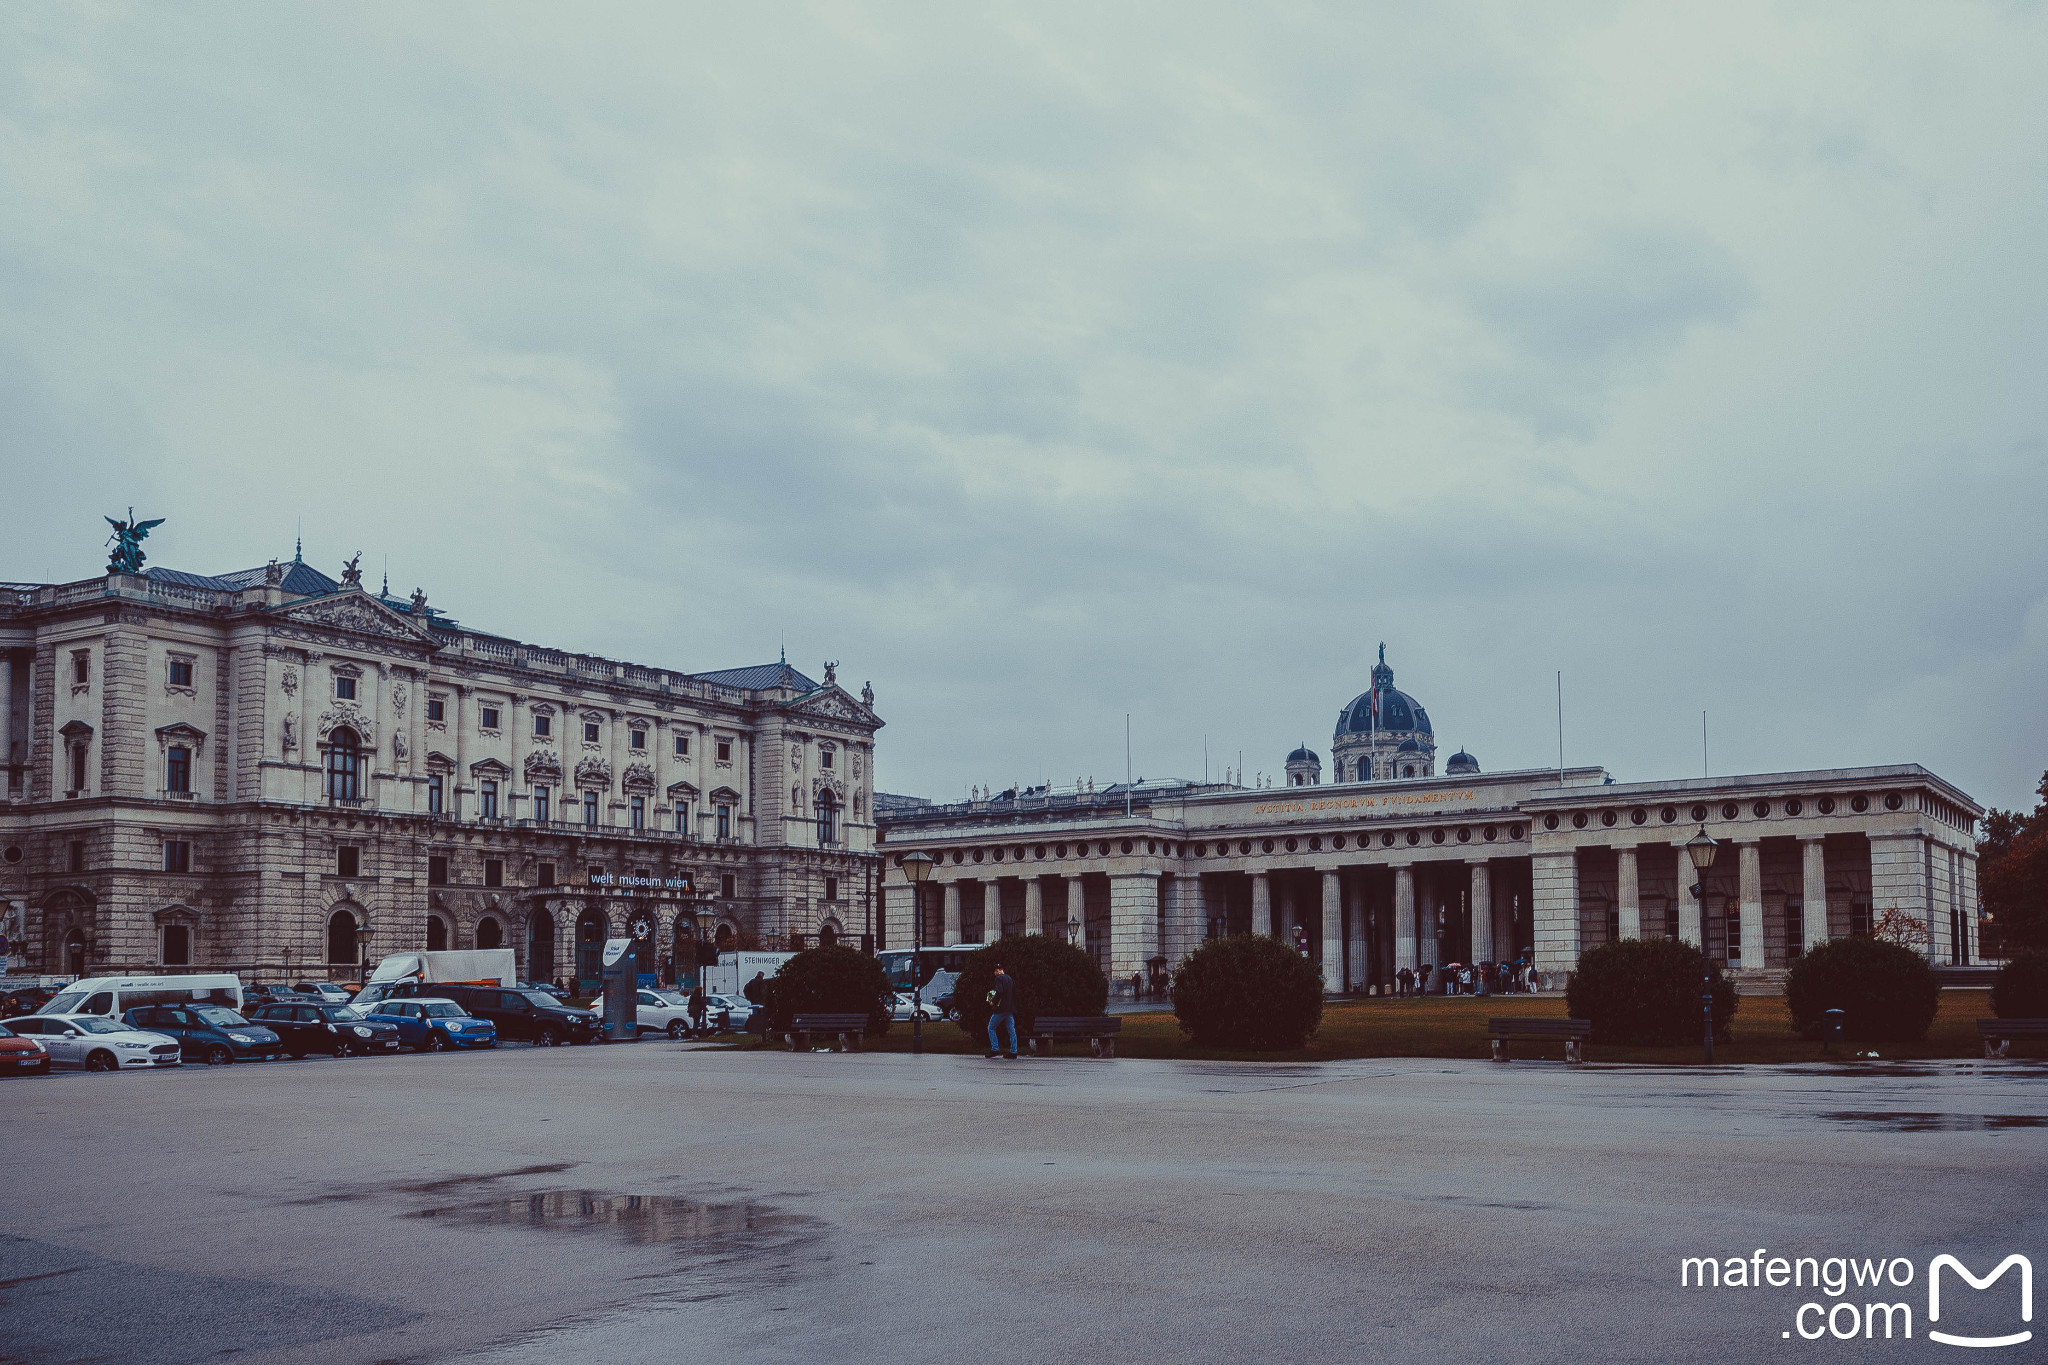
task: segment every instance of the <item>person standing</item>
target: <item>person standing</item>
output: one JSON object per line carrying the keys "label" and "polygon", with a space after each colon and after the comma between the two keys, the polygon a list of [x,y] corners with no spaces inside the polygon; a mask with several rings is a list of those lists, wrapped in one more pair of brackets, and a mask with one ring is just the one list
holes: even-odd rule
{"label": "person standing", "polygon": [[[1016,995],[1014,982],[1008,975],[1000,962],[994,966],[994,979],[987,997],[992,1008],[988,1026],[989,1050],[986,1055],[991,1060],[1000,1054],[1009,1059],[1016,1059],[1018,1050],[1017,1034],[1014,1016]],[[1007,1029],[1007,1050],[1003,1049],[998,1035],[1001,1029]]]}
{"label": "person standing", "polygon": [[689,1000],[688,1008],[694,1022],[694,1031],[700,1035],[706,1032],[705,1026],[708,1013],[708,1002],[701,983],[693,987]]}

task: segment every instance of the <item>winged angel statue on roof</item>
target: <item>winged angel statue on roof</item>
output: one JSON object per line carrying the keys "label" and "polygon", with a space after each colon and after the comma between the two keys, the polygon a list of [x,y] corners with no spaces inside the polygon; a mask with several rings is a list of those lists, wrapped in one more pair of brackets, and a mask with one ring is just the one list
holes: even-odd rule
{"label": "winged angel statue on roof", "polygon": [[107,542],[113,546],[108,563],[108,572],[141,573],[145,557],[140,545],[152,529],[163,524],[164,518],[137,522],[131,505],[127,521],[105,518],[114,531]]}

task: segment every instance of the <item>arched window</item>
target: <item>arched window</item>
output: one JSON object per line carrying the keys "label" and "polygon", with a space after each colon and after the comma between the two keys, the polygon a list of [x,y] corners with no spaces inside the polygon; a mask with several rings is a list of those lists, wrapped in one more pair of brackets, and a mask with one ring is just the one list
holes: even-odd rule
{"label": "arched window", "polygon": [[426,932],[426,950],[430,952],[446,951],[448,947],[448,934],[446,922],[438,915],[430,915],[427,921]]}
{"label": "arched window", "polygon": [[351,728],[341,727],[332,732],[329,743],[327,770],[327,794],[332,800],[351,801],[360,800],[362,756],[359,736]]}
{"label": "arched window", "polygon": [[495,918],[487,916],[479,920],[476,931],[476,949],[495,949],[502,946],[502,928]]}
{"label": "arched window", "polygon": [[826,947],[835,945],[838,940],[840,931],[835,921],[827,920],[821,926],[818,936],[819,946]]}
{"label": "arched window", "polygon": [[330,965],[341,964],[354,966],[357,961],[356,932],[357,922],[353,914],[346,910],[337,910],[329,919],[327,933],[327,961]]}
{"label": "arched window", "polygon": [[836,804],[829,792],[823,792],[818,797],[815,808],[817,822],[818,840],[821,845],[829,845],[836,842]]}

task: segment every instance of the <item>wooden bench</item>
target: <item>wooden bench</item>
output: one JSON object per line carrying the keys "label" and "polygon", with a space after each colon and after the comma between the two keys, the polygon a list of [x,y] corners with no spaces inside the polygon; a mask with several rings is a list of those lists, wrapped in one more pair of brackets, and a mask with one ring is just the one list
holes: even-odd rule
{"label": "wooden bench", "polygon": [[835,1038],[842,1051],[860,1051],[861,1040],[869,1021],[867,1015],[856,1013],[818,1013],[795,1015],[788,1035],[790,1051],[810,1051],[813,1035]]}
{"label": "wooden bench", "polygon": [[2028,1039],[2048,1037],[2048,1019],[2007,1019],[1990,1018],[1977,1020],[1977,1026],[1986,1059],[2007,1057],[2010,1043],[2015,1039]]}
{"label": "wooden bench", "polygon": [[1037,1055],[1050,1055],[1056,1040],[1087,1038],[1092,1056],[1110,1058],[1115,1057],[1115,1035],[1122,1029],[1122,1018],[1105,1016],[1083,1017],[1040,1016],[1034,1019],[1027,1035],[1027,1046]]}
{"label": "wooden bench", "polygon": [[1509,1040],[1515,1038],[1546,1040],[1562,1039],[1565,1043],[1567,1063],[1582,1063],[1582,1044],[1590,1035],[1592,1026],[1590,1020],[1541,1018],[1494,1018],[1489,1020],[1488,1032],[1492,1047],[1492,1058],[1497,1062],[1510,1061]]}

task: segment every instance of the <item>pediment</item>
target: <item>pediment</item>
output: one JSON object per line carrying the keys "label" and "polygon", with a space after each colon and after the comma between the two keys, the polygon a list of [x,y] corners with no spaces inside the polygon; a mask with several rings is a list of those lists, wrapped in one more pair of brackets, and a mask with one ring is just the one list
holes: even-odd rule
{"label": "pediment", "polygon": [[429,633],[359,588],[350,587],[316,598],[302,600],[272,610],[278,620],[305,627],[431,646],[436,643]]}
{"label": "pediment", "polygon": [[829,685],[786,704],[790,714],[811,716],[868,728],[879,728],[882,723],[875,713],[835,685]]}
{"label": "pediment", "polygon": [[494,758],[486,758],[471,764],[471,772],[473,776],[506,779],[512,775],[512,770],[508,765]]}

